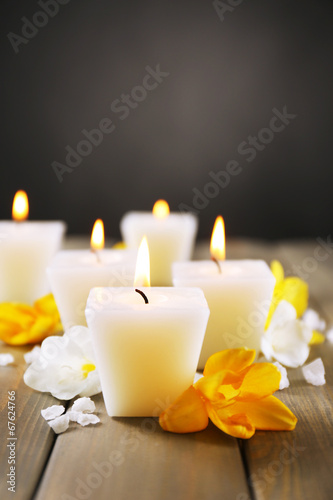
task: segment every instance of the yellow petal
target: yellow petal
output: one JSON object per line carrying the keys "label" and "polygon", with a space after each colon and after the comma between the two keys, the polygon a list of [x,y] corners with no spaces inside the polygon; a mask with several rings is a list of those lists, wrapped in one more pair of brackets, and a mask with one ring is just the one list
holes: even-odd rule
{"label": "yellow petal", "polygon": [[208,416],[203,402],[198,392],[191,385],[180,397],[175,400],[175,402],[162,412],[159,418],[159,422],[163,430],[178,433],[185,433],[196,432],[205,429],[208,424]]}
{"label": "yellow petal", "polygon": [[224,412],[230,415],[235,414],[245,414],[252,423],[256,429],[281,431],[286,430],[292,430],[296,427],[297,420],[296,416],[279,400],[273,396],[269,396],[265,398],[251,402],[246,402],[238,401],[232,405],[224,409]]}
{"label": "yellow petal", "polygon": [[312,337],[309,343],[309,345],[315,345],[320,344],[324,342],[326,337],[325,336],[325,335],[320,332],[313,330]]}
{"label": "yellow petal", "polygon": [[[206,406],[209,418],[218,428],[227,434],[237,438],[241,438],[246,439],[252,437],[255,432],[255,428],[254,426],[245,413],[241,414],[233,415],[232,413],[229,415],[225,408],[219,409],[215,406],[207,402]],[[233,408],[234,404],[227,408]]]}
{"label": "yellow petal", "polygon": [[59,315],[56,303],[52,294],[51,293],[45,296],[44,296],[39,299],[34,303],[34,307],[38,313],[40,313],[44,315]]}
{"label": "yellow petal", "polygon": [[275,260],[274,259],[271,263],[270,267],[273,274],[276,280],[276,285],[284,280],[284,270],[282,265],[279,261]]}
{"label": "yellow petal", "polygon": [[204,398],[213,402],[226,399],[227,400],[234,398],[239,392],[239,388],[241,385],[244,377],[233,372],[222,370],[210,376],[201,377],[194,385],[195,389],[199,391]]}
{"label": "yellow petal", "polygon": [[210,376],[222,370],[229,370],[234,372],[238,372],[251,365],[255,357],[255,350],[250,350],[243,348],[237,349],[227,349],[216,353],[209,357],[207,361],[203,372],[204,376]]}
{"label": "yellow petal", "polygon": [[248,370],[244,377],[240,390],[239,397],[238,395],[236,400],[251,401],[267,397],[279,389],[279,386],[281,378],[281,374],[277,367],[270,363],[254,363]]}
{"label": "yellow petal", "polygon": [[297,277],[289,277],[276,285],[273,293],[273,297],[270,309],[268,315],[265,327],[266,330],[271,320],[271,318],[278,304],[281,300],[285,300],[291,303],[295,307],[298,318],[301,317],[307,308],[309,295],[308,286],[306,282]]}
{"label": "yellow petal", "polygon": [[30,306],[22,304],[10,303],[0,303],[0,323],[3,322],[15,324],[19,328],[25,329],[29,328],[35,319],[36,318],[36,314],[33,308]]}
{"label": "yellow petal", "polygon": [[112,247],[112,249],[126,249],[127,247],[126,243],[122,241],[115,243]]}

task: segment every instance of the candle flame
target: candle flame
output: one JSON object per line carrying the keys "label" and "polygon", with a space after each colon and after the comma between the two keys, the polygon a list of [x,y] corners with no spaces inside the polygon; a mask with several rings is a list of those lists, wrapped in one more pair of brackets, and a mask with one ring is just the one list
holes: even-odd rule
{"label": "candle flame", "polygon": [[225,260],[225,230],[224,221],[222,217],[218,216],[215,222],[212,234],[210,246],[210,250],[211,256],[218,260]]}
{"label": "candle flame", "polygon": [[28,199],[27,195],[25,191],[19,190],[15,195],[14,197],[12,211],[12,216],[14,220],[18,221],[22,221],[27,219],[29,212],[29,206]]}
{"label": "candle flame", "polygon": [[101,219],[97,219],[94,224],[91,236],[91,248],[93,251],[102,250],[104,247],[104,225],[102,220]]}
{"label": "candle flame", "polygon": [[148,244],[146,236],[144,236],[140,244],[137,257],[136,268],[134,282],[135,287],[141,286],[145,286],[150,287],[150,264],[149,251]]}
{"label": "candle flame", "polygon": [[156,201],[153,207],[153,215],[157,218],[161,219],[165,218],[169,215],[170,211],[168,203],[164,200],[160,199],[161,200]]}

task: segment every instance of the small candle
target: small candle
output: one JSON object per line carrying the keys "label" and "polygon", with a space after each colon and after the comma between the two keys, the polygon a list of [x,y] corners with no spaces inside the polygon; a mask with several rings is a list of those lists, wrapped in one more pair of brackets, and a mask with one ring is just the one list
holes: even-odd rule
{"label": "small candle", "polygon": [[[87,323],[92,334],[93,341],[106,409],[110,416],[156,416],[170,403],[192,384],[198,361],[209,313],[208,306],[202,291],[196,288],[177,288],[140,286],[139,288],[94,288],[89,295],[86,311]],[[145,279],[143,273],[138,270],[136,286],[142,283],[149,283],[149,278]],[[140,259],[140,251],[137,259],[147,262],[147,258]]]}
{"label": "small candle", "polygon": [[129,212],[125,214],[120,223],[120,227],[123,239],[129,248],[139,249],[138,248],[143,236],[147,236],[150,254],[151,276],[151,282],[152,286],[172,286],[172,275],[171,266],[173,261],[185,261],[190,259],[192,254],[195,239],[198,227],[198,221],[196,216],[192,214],[178,213],[169,213],[169,207],[166,201],[162,200],[158,200],[153,207],[153,213],[145,212]]}
{"label": "small candle", "polygon": [[133,282],[135,268],[136,252],[128,250],[111,250],[104,249],[104,228],[103,223],[100,219],[95,222],[91,237],[91,250],[65,250],[58,253],[48,267],[47,272],[52,291],[54,295],[65,330],[74,325],[86,325],[85,312],[86,302],[91,288],[98,286],[126,286]]}
{"label": "small candle", "polygon": [[225,260],[224,225],[222,218],[216,221],[211,242],[211,251],[214,261],[196,261],[185,263],[174,263],[173,268],[173,282],[175,287],[197,286],[203,290],[211,312],[200,356],[198,367],[202,369],[210,355],[223,349],[244,347],[256,349],[259,353],[261,336],[264,332],[264,328],[275,284],[275,279],[266,263],[261,260]]}
{"label": "small candle", "polygon": [[0,221],[0,302],[19,302],[30,304],[50,291],[46,273],[46,268],[55,253],[59,250],[66,227],[65,223],[61,221],[27,221],[29,210],[28,198],[24,191],[18,191],[14,197],[13,206],[13,221]]}

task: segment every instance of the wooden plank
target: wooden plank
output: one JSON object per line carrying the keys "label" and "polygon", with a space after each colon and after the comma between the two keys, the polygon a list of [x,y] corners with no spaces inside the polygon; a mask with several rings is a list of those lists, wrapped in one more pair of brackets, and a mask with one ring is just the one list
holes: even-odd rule
{"label": "wooden plank", "polygon": [[[54,434],[40,414],[40,410],[54,404],[54,398],[46,394],[36,392],[25,385],[22,378],[26,367],[23,357],[24,352],[29,351],[32,347],[11,347],[1,344],[0,353],[10,352],[14,356],[15,364],[0,368],[0,385],[1,389],[0,400],[0,433],[1,437],[0,450],[0,469],[2,473],[0,481],[0,495],[2,500],[12,499],[19,500],[27,500],[32,498],[49,455],[52,449],[55,438]],[[15,436],[9,436],[8,419],[8,391],[15,391]],[[7,483],[10,465],[15,465],[15,493],[7,489],[11,485]],[[8,464],[8,459],[15,458],[15,464]],[[15,443],[15,447],[7,447],[8,443]],[[10,439],[16,437],[16,440]]]}
{"label": "wooden plank", "polygon": [[82,498],[104,498],[145,500],[151,498],[162,500],[203,500],[214,500],[222,498],[236,498],[240,490],[248,493],[241,457],[236,440],[220,432],[212,424],[204,432],[187,435],[177,435],[165,432],[159,426],[156,418],[111,418],[107,416],[102,396],[94,397],[102,423],[94,427],[81,428],[77,425],[58,438],[42,482],[35,500],[70,500]]}
{"label": "wooden plank", "polygon": [[[327,385],[319,387],[310,386],[304,379],[300,369],[288,369],[288,375],[291,383],[291,387],[276,394],[297,416],[299,420],[294,432],[258,432],[251,440],[243,442],[244,455],[247,462],[249,473],[249,483],[256,499],[302,498],[304,500],[316,498],[331,500],[333,485],[332,473],[333,463],[332,449],[333,445],[332,389],[333,385],[333,346],[327,342],[323,345],[312,347],[309,361],[321,356],[325,364]],[[315,243],[306,244],[284,243],[276,251],[276,257],[282,261],[285,266],[292,268],[293,264],[304,264],[306,258],[313,255],[313,251],[317,247]],[[331,310],[333,302],[332,289],[327,287],[327,277],[328,267],[326,262],[323,272],[321,262],[316,271],[310,274],[309,279],[311,296],[320,304],[316,292],[322,297],[322,289],[326,291],[326,302]]]}

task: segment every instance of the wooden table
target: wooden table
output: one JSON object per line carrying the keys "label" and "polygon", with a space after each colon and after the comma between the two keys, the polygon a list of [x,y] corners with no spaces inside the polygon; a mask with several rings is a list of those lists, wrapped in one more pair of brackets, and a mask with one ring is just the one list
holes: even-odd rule
{"label": "wooden table", "polygon": [[[0,498],[20,500],[112,499],[119,500],[178,500],[319,499],[331,500],[333,496],[333,345],[327,341],[320,346],[312,347],[309,361],[322,356],[326,370],[326,385],[318,387],[307,384],[302,376],[301,369],[288,370],[291,387],[275,394],[298,416],[298,423],[294,432],[257,432],[253,438],[243,441],[227,436],[212,425],[202,432],[186,435],[174,435],[161,430],[155,418],[109,418],[106,413],[102,396],[93,397],[102,423],[84,428],[77,425],[57,437],[40,415],[41,409],[60,402],[48,394],[35,392],[24,384],[22,376],[26,367],[22,354],[31,348],[12,348],[2,345],[1,352],[12,352],[15,358],[15,365],[0,368],[1,394],[1,475]],[[228,243],[228,258],[263,258],[268,262],[274,258],[280,259],[290,274],[295,274],[295,266],[299,266],[298,272],[306,275],[310,286],[311,304],[329,324],[333,322],[333,249],[316,241],[271,243],[249,240],[237,240]],[[7,491],[8,458],[9,454],[7,418],[8,391],[15,391],[16,403],[16,493]],[[197,259],[207,255],[207,244],[198,246],[196,253]]]}

